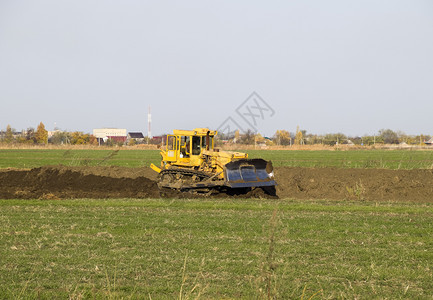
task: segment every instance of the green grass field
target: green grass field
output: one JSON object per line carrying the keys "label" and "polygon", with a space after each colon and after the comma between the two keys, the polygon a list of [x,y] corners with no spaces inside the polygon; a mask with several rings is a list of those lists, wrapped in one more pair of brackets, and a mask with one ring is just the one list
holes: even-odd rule
{"label": "green grass field", "polygon": [[[433,295],[433,205],[421,203],[322,201],[234,199],[114,199],[110,200],[83,199],[79,200],[0,200],[0,299],[80,299],[84,298],[107,299],[218,299],[222,298],[267,299],[333,299],[338,298],[375,299],[431,299]],[[248,151],[250,156],[271,159],[276,166],[413,169],[432,168],[433,151]],[[159,151],[134,150],[0,150],[0,168],[27,168],[51,165],[84,166],[88,165],[140,167],[159,162]]]}
{"label": "green grass field", "polygon": [[57,165],[62,164],[68,166],[94,166],[98,165],[105,166],[112,166],[139,167],[148,166],[152,163],[160,164],[160,158],[159,151],[155,150],[67,150],[57,150],[49,149],[45,150],[35,149],[12,149],[8,150],[0,150],[0,168],[14,167],[15,168],[31,168],[49,165]]}
{"label": "green grass field", "polygon": [[363,299],[429,298],[433,297],[433,239],[433,206],[425,204],[355,202],[272,200],[233,200],[229,199],[207,200],[134,199],[100,200],[0,200],[0,294],[2,299],[129,298],[166,299],[253,298],[310,299],[352,298]]}
{"label": "green grass field", "polygon": [[[374,168],[397,169],[433,169],[433,151],[387,150],[320,151],[254,150],[247,151],[250,158],[262,158],[273,161],[274,166],[307,167],[328,167],[351,168]],[[58,150],[13,149],[9,150],[0,150],[0,168],[12,167],[19,168],[31,168],[46,165],[55,165],[60,164],[71,166],[100,165],[104,166],[111,165],[131,167],[138,167],[149,166],[151,162],[158,165],[160,161],[159,151],[154,150]]]}
{"label": "green grass field", "polygon": [[389,150],[361,150],[339,151],[329,151],[325,150],[319,151],[292,151],[276,150],[272,151],[260,150],[254,150],[252,151],[247,151],[252,158],[259,157],[263,158],[267,160],[272,160],[274,166],[303,167],[327,167],[350,168],[368,168],[391,169],[433,169],[433,151]]}

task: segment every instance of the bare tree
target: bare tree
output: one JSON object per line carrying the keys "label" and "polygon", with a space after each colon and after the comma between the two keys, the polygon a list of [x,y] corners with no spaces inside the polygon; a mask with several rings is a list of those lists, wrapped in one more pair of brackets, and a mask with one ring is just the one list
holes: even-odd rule
{"label": "bare tree", "polygon": [[398,134],[390,129],[382,129],[380,130],[379,131],[379,136],[383,139],[384,143],[389,144],[398,144],[399,142]]}
{"label": "bare tree", "polygon": [[240,143],[249,145],[253,145],[255,142],[255,133],[250,129],[248,129],[245,133],[240,136]]}

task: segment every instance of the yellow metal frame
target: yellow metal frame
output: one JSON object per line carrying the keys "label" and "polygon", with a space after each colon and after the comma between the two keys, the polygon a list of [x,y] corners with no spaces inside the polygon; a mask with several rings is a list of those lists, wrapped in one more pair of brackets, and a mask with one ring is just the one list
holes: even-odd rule
{"label": "yellow metal frame", "polygon": [[[159,173],[161,170],[173,167],[189,168],[197,170],[219,174],[219,178],[224,178],[223,171],[224,165],[235,159],[249,158],[247,154],[238,152],[220,151],[214,148],[214,138],[218,131],[213,131],[206,128],[197,128],[193,130],[173,130],[173,135],[167,135],[167,138],[165,148],[160,151],[162,157],[161,168],[151,165],[152,169]],[[197,154],[192,154],[193,144],[193,137],[200,137],[199,146],[200,152]],[[207,143],[202,140],[207,138],[209,136],[210,145],[203,145]],[[182,136],[185,140],[186,143],[182,144]],[[171,144],[167,143],[170,139],[172,140]]]}

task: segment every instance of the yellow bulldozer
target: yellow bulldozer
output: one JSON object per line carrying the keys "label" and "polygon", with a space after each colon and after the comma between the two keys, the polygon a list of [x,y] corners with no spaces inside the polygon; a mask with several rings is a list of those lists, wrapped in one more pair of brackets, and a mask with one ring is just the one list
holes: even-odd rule
{"label": "yellow bulldozer", "polygon": [[151,168],[158,173],[158,185],[160,189],[168,189],[198,193],[211,193],[215,191],[227,192],[231,194],[241,194],[260,187],[266,194],[275,195],[275,183],[272,162],[261,159],[248,159],[248,154],[230,151],[221,151],[215,147],[215,137],[218,131],[213,131],[206,128],[197,128],[193,130],[174,130],[172,135],[167,135],[166,144],[160,152],[162,158],[160,168],[151,163]]}

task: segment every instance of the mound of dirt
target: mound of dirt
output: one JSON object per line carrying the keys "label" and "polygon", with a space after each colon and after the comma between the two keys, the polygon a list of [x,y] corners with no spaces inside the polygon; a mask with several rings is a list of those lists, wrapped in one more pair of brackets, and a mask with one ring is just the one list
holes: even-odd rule
{"label": "mound of dirt", "polygon": [[[26,199],[40,198],[45,199],[78,198],[126,198],[130,197],[139,198],[159,197],[158,188],[155,181],[143,176],[138,169],[131,169],[128,175],[116,168],[91,168],[84,168],[56,166],[57,167],[43,167],[30,170],[10,170],[0,172],[0,198],[7,199],[17,198]],[[108,174],[111,176],[105,176],[101,174]]]}
{"label": "mound of dirt", "polygon": [[[394,170],[372,169],[303,168],[276,167],[277,195],[281,198],[308,199],[342,199],[382,201],[380,200],[433,202],[433,170]],[[48,166],[29,170],[8,169],[0,170],[0,199],[36,199],[95,198],[157,198],[161,195],[156,183],[157,174],[149,168],[102,167],[80,167]],[[210,195],[210,197],[263,198],[273,198],[260,189],[256,189],[245,193],[226,192]],[[196,198],[205,196],[168,190],[164,190],[161,197],[174,198]]]}
{"label": "mound of dirt", "polygon": [[114,166],[95,166],[85,167],[79,166],[75,167],[55,166],[51,166],[51,168],[60,169],[66,170],[65,169],[81,173],[85,175],[94,175],[107,177],[118,178],[132,178],[145,177],[150,179],[154,181],[157,180],[157,173],[151,169],[146,167],[144,168],[134,168]]}
{"label": "mound of dirt", "polygon": [[276,179],[278,184],[277,189],[277,193],[280,198],[313,199],[333,199],[368,200],[379,201],[384,200],[407,201],[433,202],[433,170],[397,170],[375,169],[350,169],[328,168],[299,168],[277,167],[275,170]]}

